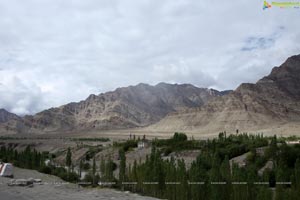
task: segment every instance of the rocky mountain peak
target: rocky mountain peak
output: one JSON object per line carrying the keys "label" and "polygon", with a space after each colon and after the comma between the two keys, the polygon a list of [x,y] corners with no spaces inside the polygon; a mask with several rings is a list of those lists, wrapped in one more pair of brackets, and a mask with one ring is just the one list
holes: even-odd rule
{"label": "rocky mountain peak", "polygon": [[4,109],[0,109],[0,123],[3,123],[13,119],[19,119],[20,117],[12,113],[11,113]]}
{"label": "rocky mountain peak", "polygon": [[194,131],[198,133],[217,133],[224,130],[231,131],[238,129],[246,131],[263,130],[280,130],[281,127],[289,131],[296,124],[300,124],[300,55],[289,57],[281,66],[273,68],[269,75],[259,80],[256,84],[250,83],[242,83],[235,91],[231,92],[227,95],[213,99],[198,109],[190,109],[187,111],[179,112],[169,115],[158,123],[148,128],[158,131]]}
{"label": "rocky mountain peak", "polygon": [[258,81],[258,84],[274,84],[278,86],[280,90],[281,90],[296,98],[300,98],[300,55],[296,55],[289,58],[281,65],[278,67],[274,67],[269,75],[265,77]]}
{"label": "rocky mountain peak", "polygon": [[[154,86],[143,83],[137,84],[139,85],[118,88],[114,91],[103,93],[96,95],[92,94],[85,100],[75,103],[70,103],[57,108],[53,108],[40,112],[33,116],[27,116],[22,119],[23,129],[29,132],[39,132],[72,131],[89,130],[120,129],[146,126],[157,122],[167,115],[172,112],[178,111],[189,108],[194,108],[203,105],[213,98],[223,95],[220,91],[203,88],[199,88],[190,84],[178,84],[160,83]],[[15,130],[8,125],[8,129]]]}

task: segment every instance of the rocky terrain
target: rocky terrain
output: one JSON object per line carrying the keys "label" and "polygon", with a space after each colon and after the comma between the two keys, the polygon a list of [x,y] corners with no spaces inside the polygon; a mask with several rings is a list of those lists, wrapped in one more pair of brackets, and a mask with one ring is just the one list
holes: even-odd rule
{"label": "rocky terrain", "polygon": [[189,134],[201,135],[206,134],[214,134],[225,130],[230,132],[241,131],[259,131],[272,134],[299,134],[300,124],[300,55],[289,57],[280,67],[275,67],[269,75],[264,77],[254,84],[246,83],[241,84],[235,91],[226,91],[220,92],[212,89],[198,88],[189,84],[171,84],[161,83],[154,86],[143,84],[116,89],[115,91],[96,95],[90,95],[86,100],[76,103],[72,103],[56,108],[49,109],[32,116],[27,116],[20,118],[1,110],[0,115],[0,134],[21,133],[59,133],[93,133],[97,134],[104,131],[114,131],[113,135],[120,135],[123,130],[128,130],[127,134],[132,131],[138,133],[159,136],[176,131],[183,131]]}
{"label": "rocky terrain", "polygon": [[154,86],[143,84],[116,89],[115,91],[105,93],[98,95],[91,95],[85,100],[78,103],[72,103],[56,108],[52,108],[41,112],[33,116],[26,116],[21,119],[14,118],[0,125],[2,133],[37,133],[73,131],[93,130],[126,129],[136,127],[141,127],[149,125],[159,121],[168,114],[172,112],[183,110],[187,108],[195,108],[203,105],[211,99],[228,93],[229,91],[220,92],[215,90],[203,88],[198,88],[189,84],[171,84],[161,83]]}
{"label": "rocky terrain", "polygon": [[223,130],[234,131],[237,129],[244,131],[251,131],[266,130],[277,131],[286,133],[290,132],[295,134],[299,133],[300,123],[300,55],[288,58],[280,67],[275,67],[269,75],[261,79],[256,84],[245,83],[241,84],[236,90],[227,95],[220,97],[214,99],[203,106],[196,108],[189,109],[170,114],[158,123],[148,128],[148,130],[157,131],[182,131],[202,133],[216,133]]}
{"label": "rocky terrain", "polygon": [[123,192],[110,189],[88,189],[78,188],[77,185],[64,182],[60,179],[54,176],[43,174],[36,171],[16,168],[14,170],[15,179],[25,179],[29,178],[42,179],[42,185],[37,184],[32,187],[13,186],[9,186],[6,184],[10,183],[11,179],[2,177],[0,177],[0,200],[10,200],[14,199],[25,200],[58,200],[62,199],[67,200],[102,200],[100,199],[107,200],[111,199],[120,200],[136,200],[154,200],[155,198],[141,196],[127,192]]}
{"label": "rocky terrain", "polygon": [[4,109],[0,109],[0,123],[9,122],[7,121],[14,120],[19,120],[20,118],[20,117],[14,114],[9,112]]}

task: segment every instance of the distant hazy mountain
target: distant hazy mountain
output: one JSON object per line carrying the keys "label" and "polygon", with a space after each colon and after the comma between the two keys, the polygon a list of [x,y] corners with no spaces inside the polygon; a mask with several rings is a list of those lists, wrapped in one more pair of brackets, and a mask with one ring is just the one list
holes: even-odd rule
{"label": "distant hazy mountain", "polygon": [[286,126],[286,132],[295,125],[300,125],[300,55],[288,58],[280,67],[275,67],[269,75],[261,79],[255,84],[243,83],[234,91],[227,95],[216,98],[201,107],[189,109],[170,114],[158,123],[149,127],[149,130],[172,131],[180,130],[187,131],[192,131],[200,133],[209,133],[227,130],[252,130],[275,129],[281,126]]}
{"label": "distant hazy mountain", "polygon": [[20,117],[14,114],[9,112],[4,109],[0,109],[0,123],[3,123],[13,119],[20,119]]}
{"label": "distant hazy mountain", "polygon": [[203,105],[213,98],[229,93],[227,92],[220,92],[216,90],[196,87],[190,84],[174,84],[160,83],[154,86],[141,83],[135,86],[119,88],[114,91],[98,95],[91,95],[85,100],[78,103],[72,103],[56,108],[52,108],[41,112],[33,116],[26,116],[20,120],[13,120],[2,126],[5,131],[20,132],[32,132],[37,133],[53,131],[88,130],[121,129],[146,126],[157,122],[171,112],[176,112],[190,108],[195,108]]}

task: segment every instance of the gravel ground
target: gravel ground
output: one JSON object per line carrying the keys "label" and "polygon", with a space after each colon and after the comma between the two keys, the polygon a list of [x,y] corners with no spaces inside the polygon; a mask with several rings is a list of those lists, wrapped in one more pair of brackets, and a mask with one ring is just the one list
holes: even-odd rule
{"label": "gravel ground", "polygon": [[232,168],[232,164],[234,163],[238,164],[239,167],[243,167],[246,166],[246,160],[249,153],[249,152],[246,153],[241,155],[233,158],[230,160],[230,164]]}
{"label": "gravel ground", "polygon": [[172,156],[175,158],[175,162],[176,160],[180,160],[183,159],[187,168],[190,168],[192,163],[192,162],[196,160],[201,151],[199,150],[186,150],[178,152],[173,152],[167,156],[164,156],[163,159],[165,160],[169,159],[170,160]]}
{"label": "gravel ground", "polygon": [[68,200],[116,200],[120,199],[125,200],[154,200],[155,198],[148,197],[144,197],[139,195],[127,192],[123,192],[110,189],[88,189],[78,188],[77,185],[64,182],[60,179],[54,176],[43,174],[33,170],[29,170],[17,168],[14,168],[14,173],[15,179],[32,178],[38,179],[42,179],[43,184],[39,185],[36,184],[32,187],[10,186],[6,185],[12,180],[9,178],[0,177],[0,200],[12,200],[16,199],[21,200],[61,200],[59,199]]}

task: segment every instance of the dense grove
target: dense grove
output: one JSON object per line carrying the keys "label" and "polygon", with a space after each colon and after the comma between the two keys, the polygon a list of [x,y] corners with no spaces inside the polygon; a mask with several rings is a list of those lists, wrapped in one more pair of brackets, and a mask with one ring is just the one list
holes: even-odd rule
{"label": "dense grove", "polygon": [[[219,138],[205,141],[194,141],[196,148],[201,148],[201,152],[188,170],[183,160],[176,160],[173,158],[166,160],[162,159],[163,152],[161,150],[166,146],[175,146],[177,142],[180,147],[184,147],[183,143],[191,143],[185,138],[178,139],[176,135],[172,138],[168,140],[153,142],[157,144],[153,146],[151,155],[147,158],[145,163],[139,163],[135,162],[133,166],[128,166],[125,178],[125,189],[143,194],[161,198],[181,200],[189,199],[230,199],[237,200],[246,199],[253,200],[258,199],[260,200],[276,198],[274,199],[300,199],[300,145],[289,146],[283,141],[279,144],[276,137],[270,138],[266,138],[261,135],[254,136],[245,134],[233,135],[226,137],[226,133],[220,133]],[[242,154],[249,152],[247,158],[245,167],[240,167],[236,164],[230,165],[229,159]],[[268,161],[273,161],[274,165],[273,169],[268,169],[260,176],[257,171]],[[256,148],[266,146],[264,155],[257,155]]]}
{"label": "dense grove", "polygon": [[[263,135],[256,135],[240,134],[227,136],[225,132],[219,134],[219,137],[211,140],[200,140],[188,139],[184,133],[175,133],[172,138],[165,140],[153,140],[151,154],[147,157],[145,162],[135,161],[133,165],[126,164],[126,152],[136,147],[137,142],[132,139],[122,144],[115,144],[113,148],[119,148],[119,160],[120,160],[118,177],[114,177],[114,171],[117,167],[111,158],[98,160],[92,159],[92,166],[88,168],[90,172],[85,176],[85,181],[90,181],[95,187],[99,181],[105,186],[115,187],[124,190],[128,190],[145,195],[166,199],[183,200],[203,199],[208,200],[217,200],[221,199],[236,200],[274,199],[278,200],[285,199],[300,199],[300,144],[290,145],[286,144],[286,139],[274,137],[263,137]],[[72,166],[71,152],[68,148],[66,159],[66,164],[67,168],[51,166],[45,166],[45,160],[52,156],[47,153],[40,153],[27,147],[24,151],[18,152],[10,148],[1,147],[0,152],[0,158],[6,162],[11,162],[15,165],[21,167],[38,170],[42,172],[56,175],[61,177],[65,180],[76,182],[79,176],[71,170]],[[174,151],[190,150],[191,149],[199,149],[200,153],[196,160],[192,163],[189,169],[183,160],[179,160],[173,157],[166,159],[162,157]],[[240,166],[230,163],[230,159],[247,153],[245,166]],[[268,168],[261,173],[258,173],[267,162],[272,162],[274,167]],[[257,153],[257,149],[263,146],[263,153]],[[84,163],[80,161],[80,169],[84,168]],[[97,170],[96,162],[100,162],[100,168]]]}

